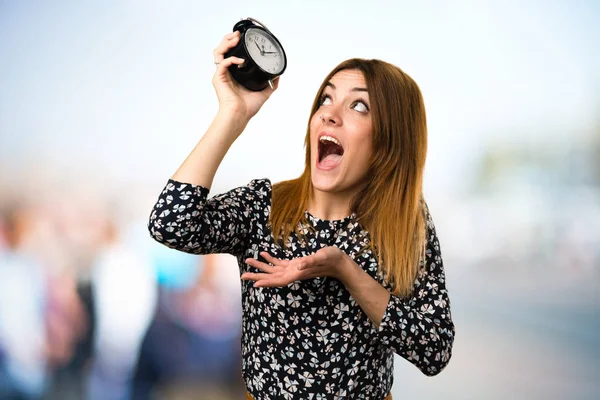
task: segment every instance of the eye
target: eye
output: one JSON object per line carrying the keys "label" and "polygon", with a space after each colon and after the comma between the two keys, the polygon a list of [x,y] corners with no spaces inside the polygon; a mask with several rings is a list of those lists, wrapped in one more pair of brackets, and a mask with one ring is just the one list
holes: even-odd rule
{"label": "eye", "polygon": [[365,102],[361,100],[357,101],[356,100],[352,106],[353,109],[361,113],[365,113],[369,111],[369,108]]}
{"label": "eye", "polygon": [[327,105],[331,104],[331,97],[329,95],[325,94],[323,94],[320,99],[320,105]]}
{"label": "eye", "polygon": [[353,103],[352,108],[357,111],[363,113],[365,113],[369,111],[369,107],[368,107],[366,102],[362,100],[357,100],[357,101]]}

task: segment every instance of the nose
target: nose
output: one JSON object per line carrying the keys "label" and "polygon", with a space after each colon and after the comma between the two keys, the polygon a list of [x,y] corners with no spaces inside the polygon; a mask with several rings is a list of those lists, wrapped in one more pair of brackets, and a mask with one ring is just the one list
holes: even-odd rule
{"label": "nose", "polygon": [[320,118],[323,123],[324,124],[341,125],[342,121],[341,117],[337,111],[334,107],[329,107],[321,113]]}
{"label": "nose", "polygon": [[330,123],[335,125],[336,124],[336,120],[330,115],[326,115],[322,114],[321,116],[321,120],[322,120],[324,124]]}

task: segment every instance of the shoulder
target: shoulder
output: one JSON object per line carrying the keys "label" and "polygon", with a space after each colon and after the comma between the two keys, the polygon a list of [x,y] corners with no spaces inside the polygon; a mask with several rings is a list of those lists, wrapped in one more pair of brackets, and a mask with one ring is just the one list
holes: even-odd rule
{"label": "shoulder", "polygon": [[245,204],[254,208],[261,204],[270,204],[271,200],[272,187],[270,179],[262,178],[264,179],[254,179],[245,185],[230,190],[221,194],[214,196],[210,201],[219,201],[227,203]]}
{"label": "shoulder", "polygon": [[249,182],[247,186],[247,188],[253,191],[258,192],[270,193],[272,190],[272,184],[269,178],[262,178],[260,179],[254,179]]}
{"label": "shoulder", "polygon": [[427,204],[423,199],[423,210],[424,222],[426,230],[427,253],[433,253],[439,257],[441,256],[440,244],[438,234],[430,211]]}
{"label": "shoulder", "polygon": [[435,232],[435,227],[434,223],[429,207],[427,203],[424,199],[421,200],[422,208],[422,213],[424,220],[426,228],[427,226],[428,231],[436,233]]}
{"label": "shoulder", "polygon": [[247,200],[260,201],[269,201],[271,197],[272,189],[272,184],[270,180],[266,178],[259,179],[254,179],[244,186],[231,190],[239,196],[244,196]]}
{"label": "shoulder", "polygon": [[208,188],[198,185],[174,180],[170,178],[164,188],[162,194],[171,194],[187,196],[194,194],[202,196],[207,196],[209,192]]}

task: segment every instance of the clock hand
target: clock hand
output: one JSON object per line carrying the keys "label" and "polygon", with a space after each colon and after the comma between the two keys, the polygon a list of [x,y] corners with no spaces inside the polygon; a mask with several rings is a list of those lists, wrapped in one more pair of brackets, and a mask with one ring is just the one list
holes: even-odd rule
{"label": "clock hand", "polygon": [[257,47],[259,50],[261,55],[264,55],[264,50],[262,50],[256,41],[254,42]]}

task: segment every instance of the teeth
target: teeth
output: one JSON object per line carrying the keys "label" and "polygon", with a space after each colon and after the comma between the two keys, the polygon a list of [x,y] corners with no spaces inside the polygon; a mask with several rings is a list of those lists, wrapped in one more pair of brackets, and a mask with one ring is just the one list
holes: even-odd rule
{"label": "teeth", "polygon": [[324,135],[325,136],[321,136],[320,139],[321,142],[328,141],[332,142],[339,146],[341,146],[341,145],[338,140],[330,136]]}

